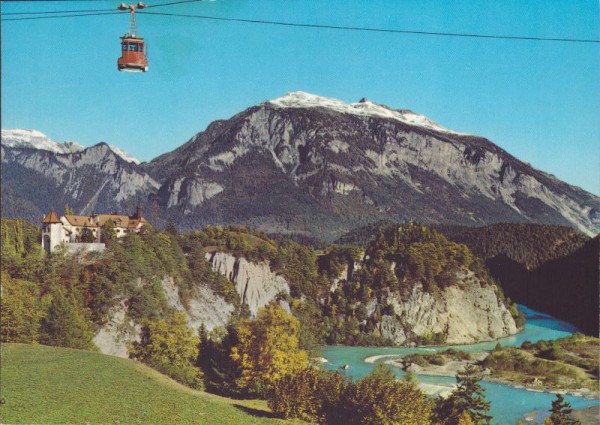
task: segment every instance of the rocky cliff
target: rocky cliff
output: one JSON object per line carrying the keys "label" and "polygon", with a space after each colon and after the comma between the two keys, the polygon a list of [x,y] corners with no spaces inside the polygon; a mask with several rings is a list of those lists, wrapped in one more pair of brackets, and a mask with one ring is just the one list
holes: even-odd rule
{"label": "rocky cliff", "polygon": [[279,295],[283,293],[289,294],[290,290],[288,283],[283,277],[272,272],[268,264],[264,262],[258,263],[249,262],[244,257],[236,258],[231,254],[223,252],[206,253],[207,260],[211,262],[213,271],[220,273],[228,278],[235,286],[237,292],[240,296],[242,303],[247,304],[252,316],[255,317],[259,309],[267,305]]}
{"label": "rocky cliff", "polygon": [[600,232],[600,198],[563,182],[520,161],[483,137],[458,133],[443,127],[425,117],[406,110],[398,110],[364,100],[353,104],[298,92],[250,108],[226,121],[216,121],[181,147],[152,161],[143,167],[157,180],[162,182],[157,200],[183,223],[220,222],[236,221],[269,231],[310,233],[327,239],[341,231],[380,219],[403,221],[415,219],[425,222],[441,222],[473,225],[497,222],[535,222],[569,225],[589,234]]}
{"label": "rocky cliff", "polygon": [[3,202],[3,216],[20,216],[36,222],[51,209],[60,209],[67,203],[79,214],[90,214],[95,212],[129,211],[137,204],[146,204],[147,194],[156,190],[159,184],[139,168],[137,164],[124,159],[109,146],[103,143],[76,151],[63,153],[24,146],[12,146],[2,143],[1,150],[2,172],[2,197],[10,202]]}
{"label": "rocky cliff", "polygon": [[[228,303],[221,297],[213,292],[210,288],[197,284],[190,296],[183,300],[180,295],[179,290],[173,278],[165,275],[161,280],[161,284],[166,301],[169,306],[185,314],[188,326],[197,334],[203,324],[209,331],[217,327],[225,327],[235,310],[234,305]],[[109,321],[99,329],[94,339],[94,343],[102,353],[122,357],[128,357],[128,344],[139,339],[141,328],[140,324],[128,317],[126,303],[122,302],[115,307],[109,314]],[[141,280],[138,280],[138,285],[141,285]]]}
{"label": "rocky cliff", "polygon": [[567,184],[521,161],[483,137],[455,132],[409,110],[394,109],[365,100],[351,104],[301,92],[296,92],[252,107],[226,120],[215,121],[180,147],[147,163],[139,164],[116,154],[114,148],[104,144],[81,150],[80,146],[57,146],[34,140],[36,135],[16,133],[2,137],[2,177],[3,215],[9,217],[26,217],[37,221],[42,212],[68,203],[78,212],[119,210],[136,202],[154,208],[161,221],[171,219],[183,230],[198,228],[204,225],[238,223],[275,233],[291,233],[319,238],[329,242],[349,230],[378,220],[409,221],[479,225],[501,222],[531,222],[567,225],[592,236],[600,232],[600,198],[579,188]]}
{"label": "rocky cliff", "polygon": [[167,276],[162,279],[162,287],[169,305],[185,314],[189,326],[197,333],[203,324],[209,331],[216,327],[222,327],[226,326],[235,309],[233,305],[228,303],[221,297],[205,286],[197,286],[192,293],[193,295],[186,299],[185,305],[180,296],[179,291],[173,279]]}
{"label": "rocky cliff", "polygon": [[[431,343],[435,337],[447,344],[465,344],[496,339],[514,334],[518,332],[514,319],[497,292],[495,285],[484,285],[470,272],[460,274],[457,278],[461,282],[469,282],[463,286],[450,286],[434,296],[424,290],[422,284],[415,284],[409,296],[404,298],[397,294],[391,294],[378,300],[373,298],[366,307],[370,317],[377,311],[389,311],[389,314],[382,314],[377,329],[381,336],[388,338],[396,345],[411,345],[417,343]],[[282,293],[289,293],[289,286],[284,278],[273,273],[267,263],[253,263],[224,252],[216,252],[205,256],[211,263],[214,270],[226,276],[234,285],[243,302],[247,303],[252,315],[255,316],[259,308],[265,306]],[[334,279],[335,285],[331,290],[352,281],[352,272],[361,268],[360,263],[353,263],[345,268],[339,278]]]}
{"label": "rocky cliff", "polygon": [[499,299],[493,286],[474,285],[464,289],[453,287],[447,288],[436,297],[424,291],[422,285],[415,285],[408,299],[404,300],[397,296],[391,296],[385,302],[392,307],[393,314],[382,315],[379,330],[382,336],[390,339],[397,345],[406,345],[417,341],[432,340],[436,338],[438,342],[449,344],[468,344],[496,339],[514,334],[518,331],[515,322],[507,308]]}

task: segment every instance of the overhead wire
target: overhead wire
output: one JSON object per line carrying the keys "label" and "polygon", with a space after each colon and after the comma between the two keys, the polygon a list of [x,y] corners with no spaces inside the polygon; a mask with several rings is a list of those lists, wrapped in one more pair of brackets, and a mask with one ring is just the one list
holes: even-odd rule
{"label": "overhead wire", "polygon": [[159,12],[146,12],[140,11],[139,14],[169,16],[233,22],[283,26],[324,29],[356,31],[387,33],[393,33],[422,35],[456,37],[494,39],[534,41],[586,43],[600,43],[600,40],[590,39],[560,38],[532,37],[520,36],[489,35],[470,33],[458,33],[394,29],[348,26],[316,24],[311,24],[288,22],[265,20],[234,18],[214,17],[215,16],[182,14]]}
{"label": "overhead wire", "polygon": [[62,3],[66,2],[75,3],[98,2],[107,2],[112,0],[0,0],[0,3],[33,3],[31,2],[40,3]]}
{"label": "overhead wire", "polygon": [[67,18],[78,17],[94,16],[105,15],[109,15],[122,14],[127,12],[121,11],[116,11],[110,10],[112,11],[104,11],[92,13],[83,13],[60,15],[56,15],[40,17],[27,17],[9,18],[5,18],[1,19],[2,22],[7,21],[19,21],[28,20],[51,19]]}
{"label": "overhead wire", "polygon": [[80,10],[65,10],[55,11],[33,12],[14,12],[2,13],[3,16],[28,15],[33,15],[56,14],[60,14],[81,13],[106,12],[110,11],[114,11],[116,9],[84,9]]}
{"label": "overhead wire", "polygon": [[[255,24],[305,28],[353,31],[418,35],[452,37],[507,40],[553,42],[585,43],[600,44],[600,40],[593,39],[517,36],[486,34],[445,32],[401,29],[394,29],[367,27],[320,24],[313,24],[268,20],[220,17],[204,15],[198,15],[162,12],[153,12],[138,10],[138,14],[187,18]],[[94,10],[61,11],[4,13],[3,15],[57,14],[53,16],[42,16],[11,18],[4,18],[0,21],[13,21],[64,18],[127,13],[126,11],[114,11],[114,9],[98,9]],[[206,1],[207,0],[180,0],[178,1],[146,6],[151,8]]]}
{"label": "overhead wire", "polygon": [[[72,10],[47,11],[33,12],[14,12],[2,13],[2,15],[10,16],[21,15],[33,15],[56,14],[86,13],[103,12],[113,11],[116,9],[113,8],[109,9],[94,9]],[[172,2],[152,5],[147,5],[146,8],[152,8],[168,6],[190,3],[202,2],[207,0],[182,0],[178,1]],[[89,0],[82,0],[85,1],[91,1]],[[106,0],[100,0],[103,1],[108,1]]]}

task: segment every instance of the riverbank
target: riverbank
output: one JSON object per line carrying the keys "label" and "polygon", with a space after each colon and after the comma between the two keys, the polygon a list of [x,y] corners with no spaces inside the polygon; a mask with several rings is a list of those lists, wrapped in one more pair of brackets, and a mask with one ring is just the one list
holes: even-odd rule
{"label": "riverbank", "polygon": [[[463,370],[468,363],[482,363],[492,352],[472,352],[469,359],[461,360],[451,360],[439,365],[432,364],[420,365],[413,363],[407,367],[406,360],[398,359],[398,355],[385,355],[375,356],[365,359],[365,362],[374,363],[377,361],[390,357],[396,357],[396,359],[385,360],[384,363],[406,370],[418,375],[429,376],[455,377],[458,372]],[[600,395],[599,391],[593,391],[588,388],[558,388],[555,386],[544,385],[542,381],[537,378],[533,378],[530,383],[526,383],[522,382],[523,378],[519,381],[512,380],[491,375],[490,370],[484,369],[484,380],[532,392],[542,392],[554,394],[568,394],[590,400],[598,399]],[[448,385],[444,385],[436,391],[433,388],[433,384],[428,384],[425,392],[443,396]]]}
{"label": "riverbank", "polygon": [[596,400],[600,399],[600,393],[586,388],[571,389],[565,388],[555,388],[542,385],[528,384],[523,384],[505,379],[488,376],[484,378],[487,381],[504,385],[510,386],[517,389],[522,389],[533,392],[556,394],[568,394],[576,397],[580,397],[589,400]]}
{"label": "riverbank", "polygon": [[489,354],[489,352],[474,352],[469,354],[469,359],[461,360],[451,360],[444,362],[444,364],[437,365],[433,364],[421,365],[414,363],[407,367],[405,367],[405,363],[401,360],[389,360],[384,362],[387,364],[404,369],[418,375],[439,376],[455,377],[458,371],[462,371],[467,364],[475,362],[475,363],[483,361]]}
{"label": "riverbank", "polygon": [[[397,347],[367,347],[327,346],[322,348],[321,355],[329,360],[322,366],[329,370],[338,370],[345,365],[349,365],[348,369],[343,371],[344,375],[359,379],[371,373],[376,364],[393,360],[399,361],[404,357],[414,354],[437,354],[450,349],[470,353],[492,352],[499,344],[503,347],[519,347],[526,341],[534,344],[539,341],[552,341],[572,335],[577,329],[569,323],[559,320],[541,312],[530,309],[525,306],[518,306],[526,315],[527,320],[523,331],[516,335],[495,341],[459,346]],[[554,394],[547,392],[526,390],[523,385],[507,382],[503,384],[484,380],[480,383],[485,390],[486,399],[491,403],[490,413],[493,417],[493,424],[514,424],[518,420],[524,421],[523,415],[534,411],[547,412],[555,398]],[[421,390],[434,395],[449,389],[448,385],[456,385],[454,371],[446,371],[446,376],[417,374],[417,382],[426,384]],[[573,409],[583,409],[591,406],[597,407],[599,403],[598,399],[588,399],[567,394],[564,399],[570,403]],[[405,375],[401,367],[393,367],[395,375],[400,379]],[[567,354],[579,351],[576,347],[566,347]],[[598,349],[590,347],[590,353]],[[590,363],[595,362],[594,358],[589,358]],[[556,391],[555,388],[548,391]]]}

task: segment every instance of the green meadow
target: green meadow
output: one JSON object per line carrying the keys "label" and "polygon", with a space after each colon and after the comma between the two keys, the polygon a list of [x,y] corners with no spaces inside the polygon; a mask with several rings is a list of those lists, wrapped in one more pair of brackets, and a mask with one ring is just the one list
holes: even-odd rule
{"label": "green meadow", "polygon": [[0,421],[4,424],[62,423],[99,424],[272,424],[291,422],[273,418],[264,400],[234,400],[190,389],[135,361],[87,351],[38,345],[12,344],[3,344],[1,352],[1,396],[5,401],[0,407]]}

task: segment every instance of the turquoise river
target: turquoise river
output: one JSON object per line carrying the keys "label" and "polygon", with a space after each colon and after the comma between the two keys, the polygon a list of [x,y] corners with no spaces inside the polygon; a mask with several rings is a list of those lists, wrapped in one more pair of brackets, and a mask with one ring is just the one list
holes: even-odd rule
{"label": "turquoise river", "polygon": [[[525,389],[484,381],[482,386],[486,389],[485,395],[487,400],[491,402],[491,413],[494,418],[492,423],[499,425],[514,425],[518,419],[524,420],[524,414],[536,411],[539,415],[535,422],[524,422],[533,424],[539,422],[547,413],[556,395],[550,393],[531,391]],[[372,347],[326,346],[322,348],[322,354],[328,361],[324,367],[328,369],[335,370],[345,365],[349,365],[349,369],[343,372],[356,379],[366,376],[380,362],[395,359],[407,354],[440,351],[446,350],[449,346],[424,347],[418,348]],[[517,346],[526,340],[533,342],[541,340],[552,340],[567,336],[578,330],[573,325],[523,306],[518,307],[526,316],[526,324],[522,332],[516,335],[500,339],[496,341],[466,345],[454,346],[452,348],[473,352],[492,350],[499,341],[502,346]],[[592,400],[568,395],[564,398],[576,409],[600,404],[598,400]],[[455,383],[455,379],[451,377],[427,376],[417,375],[418,381],[433,384],[447,385]],[[404,374],[399,368],[394,368],[395,373],[400,377]],[[379,356],[374,360],[364,361],[374,356]]]}

